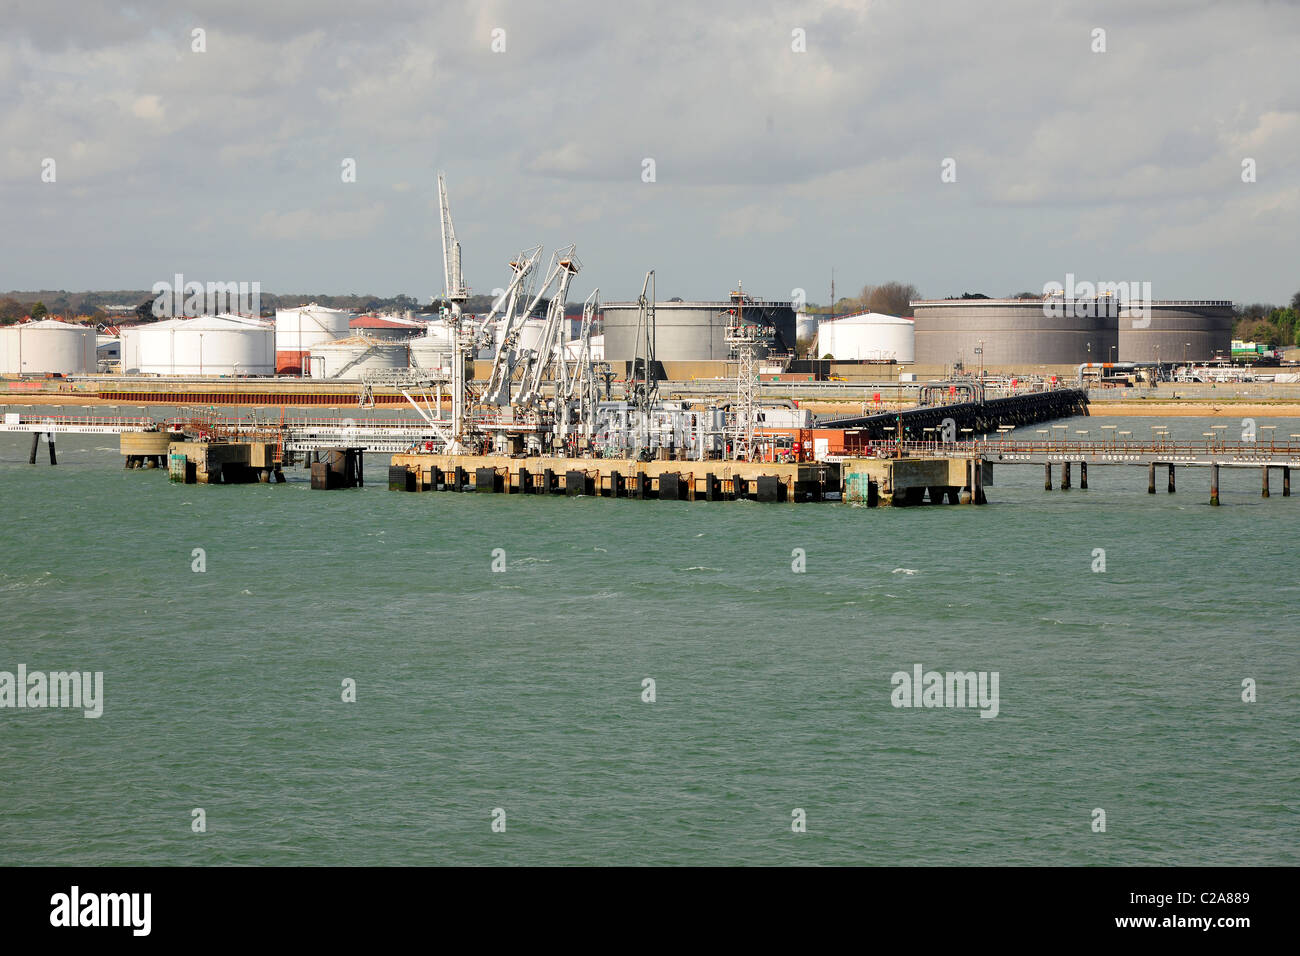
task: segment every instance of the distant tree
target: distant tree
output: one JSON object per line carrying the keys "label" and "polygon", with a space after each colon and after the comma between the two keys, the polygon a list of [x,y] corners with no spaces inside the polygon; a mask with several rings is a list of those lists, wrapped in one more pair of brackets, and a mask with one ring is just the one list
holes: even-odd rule
{"label": "distant tree", "polygon": [[1300,335],[1300,311],[1295,308],[1276,309],[1269,315],[1269,320],[1276,333],[1275,345],[1288,346],[1296,344],[1298,335]]}
{"label": "distant tree", "polygon": [[44,303],[38,300],[32,308],[30,314],[33,319],[41,319],[48,315],[48,310]]}
{"label": "distant tree", "polygon": [[981,293],[967,293],[962,294],[960,298],[964,300],[979,299],[987,299],[990,297]]}
{"label": "distant tree", "polygon": [[0,300],[0,324],[12,324],[22,318],[26,313],[26,309],[21,302],[10,296]]}
{"label": "distant tree", "polygon": [[1244,320],[1238,324],[1236,331],[1236,337],[1245,341],[1251,341],[1265,344],[1271,347],[1277,345],[1278,333],[1277,328],[1265,318]]}
{"label": "distant tree", "polygon": [[863,288],[859,298],[858,306],[863,310],[901,316],[910,313],[910,302],[920,297],[919,291],[914,285],[892,281],[879,285],[868,285]]}
{"label": "distant tree", "polygon": [[1022,292],[1009,297],[1010,298],[1020,300],[1035,300],[1043,298],[1042,294],[1030,292]]}
{"label": "distant tree", "polygon": [[1291,309],[1300,312],[1300,290],[1294,294],[1291,300]]}
{"label": "distant tree", "polygon": [[1270,314],[1276,307],[1272,305],[1263,303],[1256,303],[1252,304],[1244,304],[1233,307],[1236,313],[1239,321],[1244,320],[1252,320],[1264,318]]}

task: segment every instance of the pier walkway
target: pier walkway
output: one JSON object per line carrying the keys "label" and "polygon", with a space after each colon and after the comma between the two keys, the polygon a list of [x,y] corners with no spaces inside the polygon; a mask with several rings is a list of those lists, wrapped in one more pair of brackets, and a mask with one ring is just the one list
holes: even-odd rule
{"label": "pier walkway", "polygon": [[1005,438],[945,443],[938,441],[876,443],[870,450],[881,457],[946,457],[960,459],[976,457],[990,466],[1041,465],[1044,469],[1044,490],[1053,490],[1052,467],[1057,464],[1061,467],[1060,490],[1072,488],[1072,466],[1079,465],[1080,490],[1088,490],[1088,465],[1147,467],[1148,493],[1155,494],[1157,467],[1167,468],[1167,492],[1175,493],[1177,466],[1207,468],[1210,473],[1210,504],[1219,505],[1219,469],[1260,469],[1262,498],[1271,496],[1270,475],[1274,468],[1281,472],[1283,497],[1291,495],[1291,469],[1300,467],[1300,435],[1289,436],[1291,441],[1226,441],[1215,431],[1207,433],[1201,443],[1159,438],[1148,441],[1046,439],[1041,441],[1024,441]]}

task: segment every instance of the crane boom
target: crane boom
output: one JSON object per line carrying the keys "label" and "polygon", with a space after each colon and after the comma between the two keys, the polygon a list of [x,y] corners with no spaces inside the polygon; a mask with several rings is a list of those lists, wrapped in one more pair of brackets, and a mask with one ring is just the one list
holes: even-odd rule
{"label": "crane boom", "polygon": [[461,303],[469,299],[469,290],[464,282],[461,264],[461,247],[455,236],[454,226],[448,200],[444,173],[438,172],[439,202],[441,221],[444,273],[444,296],[451,304],[453,314],[460,315]]}

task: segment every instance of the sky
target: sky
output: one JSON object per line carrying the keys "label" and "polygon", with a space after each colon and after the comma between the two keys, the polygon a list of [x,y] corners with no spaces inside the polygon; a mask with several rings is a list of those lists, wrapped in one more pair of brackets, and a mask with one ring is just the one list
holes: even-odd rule
{"label": "sky", "polygon": [[575,244],[583,266],[568,296],[578,302],[597,286],[604,301],[635,298],[647,270],[655,269],[659,298],[722,299],[739,282],[757,296],[827,302],[833,268],[838,295],[892,280],[915,284],[924,297],[1040,291],[1051,281],[1150,282],[1153,297],[1287,302],[1300,286],[1300,3],[1295,0],[1056,2],[1050,0],[773,3],[755,0],[696,2],[359,2],[355,0],[81,3],[0,0],[0,289],[148,289],[161,280],[258,281],[265,292],[437,296],[444,287],[435,174],[445,171],[468,284],[476,294],[506,285],[509,259],[524,247]]}

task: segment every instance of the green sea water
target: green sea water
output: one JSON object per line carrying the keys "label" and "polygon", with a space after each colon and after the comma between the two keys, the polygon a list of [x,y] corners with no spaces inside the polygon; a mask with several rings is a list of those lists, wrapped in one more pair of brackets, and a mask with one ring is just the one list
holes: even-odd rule
{"label": "green sea water", "polygon": [[[172,485],[161,471],[123,471],[115,436],[63,436],[57,466],[27,464],[30,438],[0,434],[0,669],[103,671],[103,717],[67,710],[0,709],[0,864],[126,864],[1293,864],[1300,862],[1300,586],[1294,564],[1300,497],[1260,499],[1258,471],[1225,473],[1221,508],[1208,506],[1208,473],[1180,468],[1178,494],[1146,495],[1146,469],[1092,467],[1088,489],[1045,493],[1040,468],[998,467],[987,507],[862,508],[839,504],[694,503],[387,492],[383,457],[367,460],[368,488],[314,493],[298,469],[285,486]],[[892,707],[892,673],[925,670],[999,672],[999,712]],[[1176,438],[1196,439],[1218,420],[1162,419]],[[1156,419],[1111,419],[1143,437]],[[1276,420],[1279,436],[1300,431],[1300,420]],[[1258,700],[1242,702],[1244,679],[1256,681]],[[806,572],[791,570],[795,548],[806,553]],[[343,702],[343,681],[356,681],[356,702]],[[203,808],[207,832],[193,832],[194,809]],[[796,808],[806,814],[806,833],[791,830]],[[1106,811],[1106,832],[1093,832],[1096,808]],[[1067,422],[1097,432],[1105,418]],[[644,679],[655,680],[655,701],[643,701]]]}

